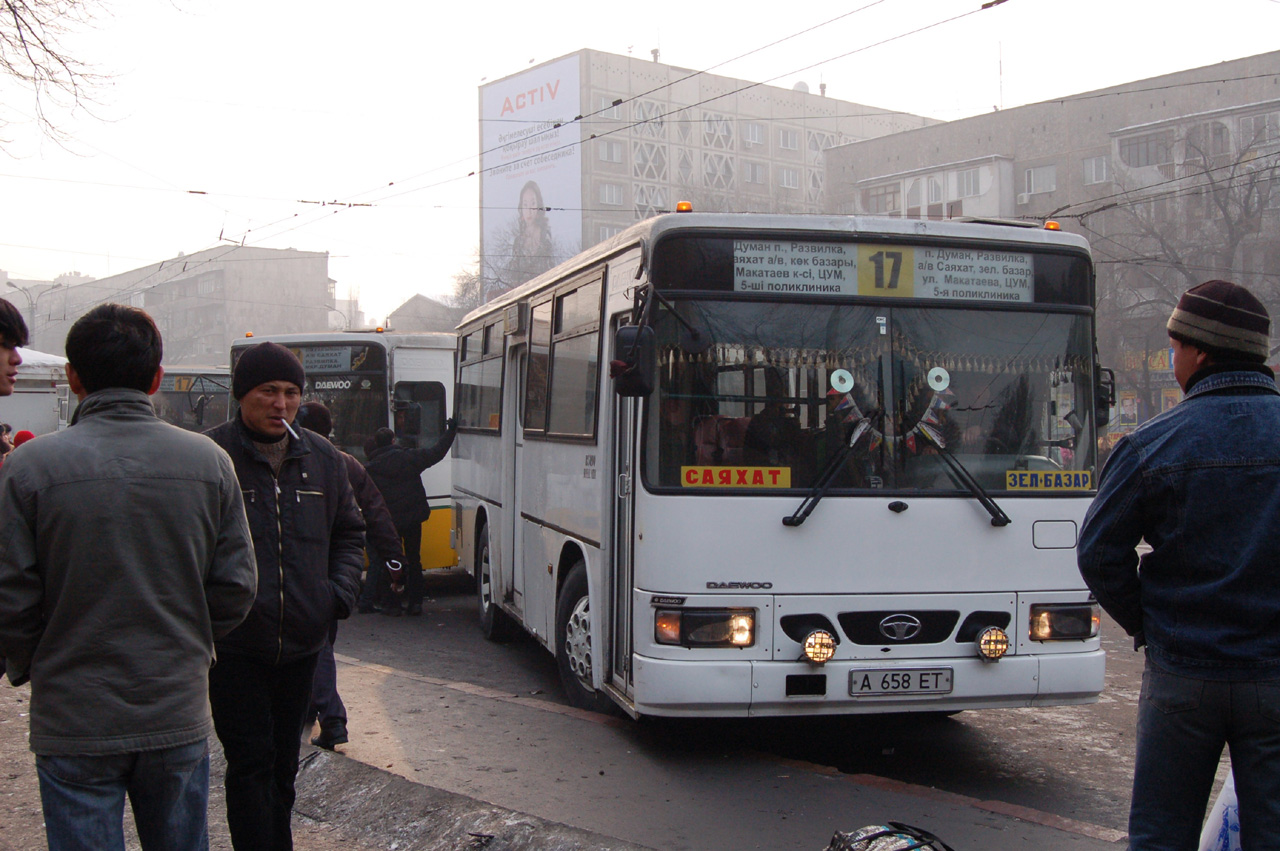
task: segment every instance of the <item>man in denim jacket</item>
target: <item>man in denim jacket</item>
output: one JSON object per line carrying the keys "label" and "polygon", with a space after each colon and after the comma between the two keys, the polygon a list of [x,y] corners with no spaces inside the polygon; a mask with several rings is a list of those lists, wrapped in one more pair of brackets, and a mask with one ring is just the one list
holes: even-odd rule
{"label": "man in denim jacket", "polygon": [[[1229,745],[1240,805],[1242,847],[1272,847],[1280,833],[1280,393],[1267,366],[1270,322],[1266,308],[1243,287],[1224,281],[1210,281],[1185,292],[1168,322],[1175,377],[1186,395],[1184,401],[1120,440],[1103,471],[1096,500],[1085,518],[1078,554],[1080,572],[1102,606],[1147,652],[1137,723],[1137,754],[1129,825],[1130,849],[1194,849],[1224,744]],[[1153,551],[1139,559],[1134,548],[1144,539]]]}

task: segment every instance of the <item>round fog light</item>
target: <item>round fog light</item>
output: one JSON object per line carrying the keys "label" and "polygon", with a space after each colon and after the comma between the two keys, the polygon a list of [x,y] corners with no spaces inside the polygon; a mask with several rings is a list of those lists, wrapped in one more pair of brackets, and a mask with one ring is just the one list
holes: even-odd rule
{"label": "round fog light", "polygon": [[976,643],[979,655],[985,660],[996,661],[1006,654],[1009,648],[1009,640],[1007,634],[999,627],[991,626],[982,631],[977,638]]}
{"label": "round fog light", "polygon": [[808,634],[804,641],[803,648],[804,656],[810,661],[816,664],[823,664],[835,655],[836,643],[834,636],[825,630],[817,629]]}

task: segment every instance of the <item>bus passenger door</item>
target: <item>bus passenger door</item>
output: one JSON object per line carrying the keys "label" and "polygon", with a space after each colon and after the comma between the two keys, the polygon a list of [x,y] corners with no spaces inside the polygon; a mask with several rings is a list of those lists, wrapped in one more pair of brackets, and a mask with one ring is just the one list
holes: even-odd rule
{"label": "bus passenger door", "polygon": [[636,398],[625,398],[614,395],[614,427],[612,433],[614,487],[605,491],[614,493],[611,543],[612,569],[609,576],[609,601],[612,617],[608,619],[611,631],[611,660],[610,669],[612,685],[630,698],[633,692],[631,662],[632,645],[634,494],[638,478],[635,466],[636,429],[639,404]]}
{"label": "bus passenger door", "polygon": [[505,507],[506,527],[502,533],[508,545],[504,551],[510,555],[503,559],[503,590],[510,589],[506,596],[520,612],[523,619],[525,609],[523,564],[523,523],[520,516],[521,500],[521,471],[524,450],[523,423],[520,418],[521,403],[524,397],[524,380],[527,349],[524,345],[513,345],[505,362],[507,373],[504,377],[504,386],[518,388],[516,393],[505,393],[505,398],[510,401],[511,409],[504,412],[504,421],[510,425],[504,430],[510,445],[503,451],[510,462],[507,468],[510,472],[504,477],[503,502]]}

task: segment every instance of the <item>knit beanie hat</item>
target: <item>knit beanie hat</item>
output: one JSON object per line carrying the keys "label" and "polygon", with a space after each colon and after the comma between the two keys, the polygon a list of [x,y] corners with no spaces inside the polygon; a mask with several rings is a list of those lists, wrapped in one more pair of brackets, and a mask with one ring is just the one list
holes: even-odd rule
{"label": "knit beanie hat", "polygon": [[16,432],[12,442],[15,448],[32,439],[35,437],[34,433],[29,430],[23,430]]}
{"label": "knit beanie hat", "polygon": [[1243,360],[1265,363],[1269,353],[1270,318],[1267,309],[1255,296],[1242,286],[1224,280],[1211,280],[1190,289],[1182,295],[1167,324],[1169,335],[1180,341],[1226,355],[1239,356]]}
{"label": "knit beanie hat", "polygon": [[305,374],[301,362],[288,348],[273,342],[263,342],[245,349],[234,369],[232,384],[232,395],[235,400],[239,400],[255,387],[270,381],[285,381],[295,384],[301,391],[305,384]]}

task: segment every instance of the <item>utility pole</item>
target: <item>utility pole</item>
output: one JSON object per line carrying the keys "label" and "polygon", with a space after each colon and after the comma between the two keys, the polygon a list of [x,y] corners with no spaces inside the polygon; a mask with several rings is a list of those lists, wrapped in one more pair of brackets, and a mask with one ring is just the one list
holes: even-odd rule
{"label": "utility pole", "polygon": [[7,280],[6,284],[10,291],[16,291],[22,293],[27,303],[28,347],[34,348],[37,329],[37,307],[40,298],[49,292],[63,287],[63,283],[41,284],[34,284],[28,287],[19,286]]}

